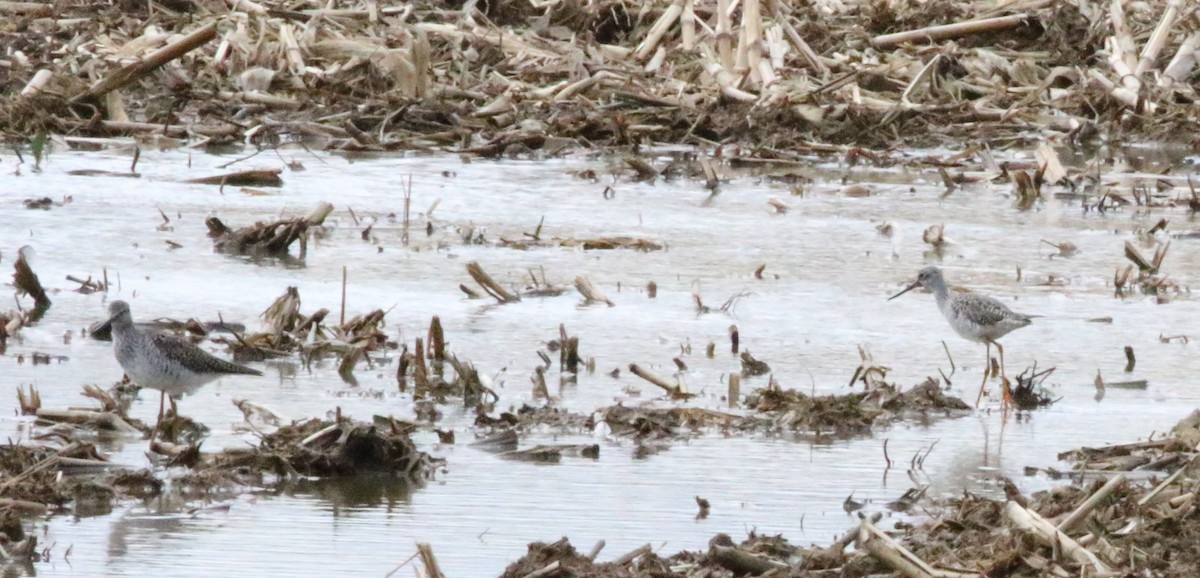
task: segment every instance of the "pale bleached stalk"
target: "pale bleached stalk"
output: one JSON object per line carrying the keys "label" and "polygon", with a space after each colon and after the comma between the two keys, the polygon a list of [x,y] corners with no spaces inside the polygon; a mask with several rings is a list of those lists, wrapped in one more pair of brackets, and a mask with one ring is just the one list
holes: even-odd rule
{"label": "pale bleached stalk", "polygon": [[123,102],[123,98],[119,90],[113,90],[105,95],[105,107],[108,119],[120,122],[130,121]]}
{"label": "pale bleached stalk", "polygon": [[1106,39],[1105,44],[1109,51],[1108,62],[1119,80],[1120,84],[1136,94],[1140,92],[1141,86],[1141,82],[1129,65],[1128,61],[1120,46],[1120,41],[1115,37],[1110,37]]}
{"label": "pale bleached stalk", "polygon": [[20,94],[23,96],[34,94],[41,91],[53,76],[51,71],[47,69],[39,69],[22,90]]}
{"label": "pale bleached stalk", "polygon": [[745,0],[742,15],[742,29],[744,33],[744,38],[746,53],[746,66],[750,72],[752,80],[765,85],[759,69],[759,64],[762,59],[762,33],[763,27],[761,9],[761,0]]}
{"label": "pale bleached stalk", "polygon": [[734,63],[732,47],[732,22],[729,12],[729,4],[730,0],[718,0],[716,36],[717,41],[718,59],[719,64],[727,71],[732,71]]}
{"label": "pale bleached stalk", "polygon": [[675,0],[663,13],[655,22],[648,33],[646,38],[638,47],[635,51],[635,59],[642,60],[654,52],[660,42],[670,28],[680,17],[683,11],[683,0]]}
{"label": "pale bleached stalk", "polygon": [[1093,553],[1065,534],[1057,530],[1054,525],[1036,513],[1021,506],[1015,502],[1010,501],[1005,504],[1005,512],[1006,516],[1014,526],[1036,537],[1044,544],[1058,550],[1085,568],[1093,569],[1094,575],[1110,575],[1111,571],[1108,566],[1096,557]]}
{"label": "pale bleached stalk", "polygon": [[665,61],[666,55],[666,50],[664,46],[659,46],[652,57],[647,62],[643,69],[645,72],[652,73],[657,73]]}
{"label": "pale bleached stalk", "polygon": [[791,44],[796,48],[810,68],[824,78],[828,75],[829,71],[825,64],[807,43],[795,28],[788,20],[786,15],[777,13],[777,17]]}
{"label": "pale bleached stalk", "polygon": [[743,102],[755,102],[758,97],[737,87],[740,78],[724,67],[716,58],[711,49],[704,45],[700,45],[702,52],[704,69],[717,84],[724,96]]}
{"label": "pale bleached stalk", "polygon": [[942,55],[939,53],[934,56],[918,73],[912,80],[901,94],[900,102],[906,104],[910,102],[909,98],[912,92],[921,81],[931,76],[937,65],[941,61]]}
{"label": "pale bleached stalk", "polygon": [[1127,69],[1131,71],[1136,67],[1136,45],[1126,21],[1121,0],[1112,0],[1110,10],[1110,16],[1116,48]]}
{"label": "pale bleached stalk", "polygon": [[740,26],[737,34],[738,42],[735,53],[734,64],[732,72],[740,76],[746,73],[748,66],[747,28]]}
{"label": "pale bleached stalk", "polygon": [[1176,82],[1182,82],[1189,77],[1196,63],[1196,55],[1197,49],[1200,45],[1200,32],[1193,32],[1181,45],[1159,78],[1159,84],[1164,87]]}
{"label": "pale bleached stalk", "polygon": [[773,25],[764,30],[764,41],[766,45],[769,58],[762,59],[759,64],[759,73],[762,79],[762,86],[766,87],[777,79],[776,70],[782,69],[784,65],[784,60],[789,44],[783,39],[784,33],[783,28],[778,25]]}
{"label": "pale bleached stalk", "polygon": [[[1116,84],[1097,70],[1092,69],[1088,71],[1088,76],[1102,85],[1108,90],[1110,95],[1125,104],[1132,109],[1137,107],[1139,97],[1137,92]],[[1153,113],[1156,109],[1155,103],[1148,101],[1144,103],[1144,111],[1148,114]]]}
{"label": "pale bleached stalk", "polygon": [[911,578],[938,578],[967,575],[936,569],[902,545],[901,543],[878,528],[867,518],[863,518],[860,522],[856,537],[856,547],[866,551],[906,577]]}
{"label": "pale bleached stalk", "polygon": [[962,22],[882,35],[872,38],[871,43],[878,48],[883,48],[910,42],[934,42],[962,37],[970,35],[1014,28],[1025,24],[1029,19],[1029,15],[1024,13]]}
{"label": "pale bleached stalk", "polygon": [[303,54],[298,42],[296,40],[291,25],[286,23],[281,23],[279,30],[279,38],[285,49],[285,59],[287,63],[289,71],[293,74],[298,76],[303,74],[306,65]]}
{"label": "pale bleached stalk", "polygon": [[1171,29],[1178,15],[1180,0],[1170,0],[1158,25],[1147,42],[1134,69],[1135,75],[1140,76],[1148,71],[1158,57],[1169,35]]}
{"label": "pale bleached stalk", "polygon": [[683,12],[680,18],[682,46],[684,50],[689,51],[693,50],[695,46],[696,36],[696,20],[694,8],[694,0],[685,0],[683,8]]}

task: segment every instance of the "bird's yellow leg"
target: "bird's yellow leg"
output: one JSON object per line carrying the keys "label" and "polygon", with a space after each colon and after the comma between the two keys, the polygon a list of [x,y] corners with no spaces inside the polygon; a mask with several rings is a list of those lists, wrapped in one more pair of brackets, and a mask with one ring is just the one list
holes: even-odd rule
{"label": "bird's yellow leg", "polygon": [[152,445],[154,441],[161,424],[164,413],[164,404],[165,392],[160,391],[160,403],[157,420],[150,435],[150,442]]}
{"label": "bird's yellow leg", "polygon": [[984,394],[985,388],[990,372],[990,350],[991,342],[985,342],[986,347],[983,377],[975,406],[978,407]]}
{"label": "bird's yellow leg", "polygon": [[996,345],[999,354],[1002,385],[1003,391],[1003,407],[1011,406],[1013,402],[1010,383],[1005,374],[1004,355],[1002,346],[997,341]]}

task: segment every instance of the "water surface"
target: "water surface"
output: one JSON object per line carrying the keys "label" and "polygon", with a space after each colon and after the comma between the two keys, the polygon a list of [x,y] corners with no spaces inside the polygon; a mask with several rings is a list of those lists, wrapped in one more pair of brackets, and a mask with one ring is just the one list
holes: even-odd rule
{"label": "water surface", "polygon": [[[742,347],[768,363],[782,385],[820,393],[844,393],[864,344],[899,384],[910,385],[950,368],[943,341],[956,363],[951,392],[973,402],[982,369],[983,347],[955,336],[926,293],[885,301],[927,263],[943,265],[948,281],[999,297],[1019,311],[1045,316],[1003,340],[1011,374],[1033,364],[1058,368],[1046,383],[1062,401],[1025,419],[1002,422],[996,411],[926,424],[903,422],[865,438],[829,442],[706,433],[640,459],[631,441],[542,431],[521,443],[600,442],[600,459],[566,458],[557,466],[512,462],[470,446],[472,415],[447,405],[439,427],[456,429],[458,445],[440,445],[432,433],[416,434],[421,448],[447,459],[447,469],[423,489],[376,481],[300,483],[273,490],[185,502],[169,499],[125,504],[103,516],[57,516],[42,523],[52,562],[37,565],[39,575],[205,575],[235,571],[325,576],[334,562],[340,573],[384,574],[413,554],[415,542],[429,542],[448,576],[494,576],[532,541],[568,537],[582,550],[603,539],[608,560],[648,542],[664,554],[704,547],[713,534],[779,533],[796,542],[827,543],[856,522],[841,506],[849,494],[878,510],[915,483],[904,471],[913,455],[937,444],[914,479],[938,492],[995,491],[995,476],[1008,475],[1030,491],[1050,482],[1021,476],[1023,466],[1057,466],[1056,453],[1078,446],[1131,441],[1168,429],[1200,400],[1191,378],[1200,368],[1190,343],[1161,341],[1159,336],[1186,335],[1200,322],[1200,311],[1187,292],[1165,305],[1143,295],[1114,299],[1111,281],[1126,242],[1164,216],[1176,231],[1192,226],[1185,209],[1084,211],[1079,200],[1050,200],[1031,211],[1014,210],[1008,185],[975,184],[945,195],[936,169],[849,167],[818,160],[795,170],[813,180],[798,197],[787,183],[751,173],[733,173],[714,198],[697,181],[618,182],[606,199],[614,164],[587,156],[541,161],[464,161],[456,156],[341,157],[289,150],[282,157],[304,163],[305,171],[284,171],[285,186],[262,195],[180,181],[216,173],[237,156],[172,151],[142,154],[139,179],[69,176],[74,168],[125,170],[128,153],[58,151],[39,173],[9,168],[0,205],[0,267],[7,268],[22,245],[36,248],[35,270],[52,293],[53,308],[0,358],[5,384],[36,384],[47,407],[88,406],[79,393],[85,382],[107,386],[122,377],[108,344],[79,337],[80,330],[104,315],[106,296],[78,294],[65,275],[100,277],[105,268],[115,289],[106,297],[129,300],[136,318],[225,319],[257,326],[259,313],[290,286],[299,288],[304,312],[340,306],[343,265],[347,272],[346,316],[388,307],[388,334],[408,342],[424,333],[431,315],[440,315],[451,350],[491,378],[505,408],[534,403],[529,378],[540,361],[537,355],[563,323],[598,369],[560,389],[556,369],[549,377],[556,404],[585,414],[613,403],[668,405],[655,388],[624,371],[631,362],[673,375],[677,355],[689,365],[682,377],[701,405],[723,408],[724,376],[740,367],[728,346],[729,326],[738,326]],[[235,428],[242,416],[229,399],[242,396],[298,419],[341,411],[364,420],[377,413],[413,418],[412,396],[397,391],[393,366],[358,367],[356,387],[339,380],[331,360],[305,372],[293,359],[265,363],[266,377],[221,379],[180,402],[182,411],[213,428],[208,450],[252,442]],[[335,204],[327,235],[310,243],[306,267],[254,263],[213,253],[203,219],[215,215],[233,226],[307,212],[321,200]],[[612,298],[616,307],[582,306],[577,292],[501,306],[465,298],[457,284],[472,284],[463,266],[475,259],[503,284],[525,285],[532,269],[560,286],[586,274]],[[667,244],[668,250],[650,253],[549,248],[522,251],[460,242],[457,233],[472,228],[490,241],[532,232],[544,216],[543,238],[630,235]],[[1185,289],[1200,272],[1195,241],[1175,240],[1163,268]],[[1110,174],[1132,169],[1151,175],[1177,159],[1125,151]],[[117,462],[145,466],[144,441],[131,439],[102,446]],[[1098,402],[1092,383],[1098,370],[1108,380],[1147,379],[1147,390],[1111,390]],[[925,226],[943,222],[953,243],[939,259],[920,238]],[[408,248],[402,245],[403,185],[411,175],[413,224]],[[693,292],[713,307],[745,291],[732,314],[696,314]],[[7,412],[0,425],[13,440],[27,438],[29,421]],[[71,201],[50,211],[26,210],[20,200],[38,195]],[[34,351],[66,356],[65,362],[34,366],[16,360]],[[158,397],[145,391],[131,412],[153,420]],[[1082,251],[1065,260],[1040,240],[1074,242]],[[861,198],[842,195],[843,181],[866,183],[876,194]],[[1133,346],[1139,362],[1133,374],[1123,374],[1125,345]],[[232,167],[282,167],[271,154]],[[709,518],[696,520],[695,495],[713,503]],[[433,237],[425,237],[426,211],[436,202]],[[792,207],[777,215],[766,202],[776,196]],[[884,475],[883,440],[897,466]],[[766,384],[762,377],[743,380],[743,392]],[[717,343],[715,359],[703,356],[709,341]],[[886,221],[894,227],[890,238],[875,228]],[[575,176],[585,169],[601,175],[596,181]],[[658,285],[657,299],[645,295],[650,280]],[[372,241],[360,236],[372,222]]]}

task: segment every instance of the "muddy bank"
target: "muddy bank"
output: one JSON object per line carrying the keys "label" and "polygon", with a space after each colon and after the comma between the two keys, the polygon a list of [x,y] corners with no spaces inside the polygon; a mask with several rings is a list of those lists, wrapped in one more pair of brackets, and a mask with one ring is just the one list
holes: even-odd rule
{"label": "muddy bank", "polygon": [[955,140],[1055,136],[1066,140],[1194,135],[1192,114],[1195,33],[1181,24],[1187,14],[1164,0],[1129,5],[1026,2],[1000,8],[968,2],[823,4],[799,8],[780,3],[679,0],[635,7],[612,1],[551,3],[543,7],[497,2],[387,4],[353,3],[335,8],[308,8],[275,1],[186,1],[109,5],[10,3],[1,6],[0,42],[12,49],[0,64],[0,121],[7,139],[24,142],[40,134],[104,137],[134,135],[164,147],[183,139],[214,144],[246,141],[266,147],[302,138],[342,150],[445,150],[483,156],[553,154],[575,147],[632,147],[653,142],[709,146],[743,145],[726,156],[787,159],[797,152],[844,152]]}
{"label": "muddy bank", "polygon": [[[536,576],[637,577],[765,576],[856,577],[886,574],[909,576],[1042,576],[1149,575],[1181,578],[1193,575],[1200,562],[1194,547],[1200,528],[1196,505],[1196,461],[1191,451],[1196,445],[1198,417],[1185,418],[1164,440],[1074,451],[1071,455],[1093,464],[1099,456],[1108,456],[1101,476],[1078,477],[1076,482],[1026,496],[1007,478],[998,479],[1007,499],[997,500],[968,493],[951,499],[927,498],[922,493],[888,504],[893,511],[920,505],[929,518],[915,525],[897,521],[888,532],[880,528],[881,514],[858,514],[858,525],[828,547],[798,546],[779,536],[750,535],[739,543],[722,533],[713,537],[707,550],[681,552],[665,557],[648,545],[605,562],[596,562],[604,547],[603,541],[584,554],[565,538],[552,543],[531,543],[525,556],[505,568],[503,578]],[[1149,452],[1159,459],[1113,465],[1113,456],[1129,456]]]}

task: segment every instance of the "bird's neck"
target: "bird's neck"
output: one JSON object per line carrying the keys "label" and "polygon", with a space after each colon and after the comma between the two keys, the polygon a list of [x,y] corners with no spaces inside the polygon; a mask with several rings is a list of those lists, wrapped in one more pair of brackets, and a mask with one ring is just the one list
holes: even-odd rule
{"label": "bird's neck", "polygon": [[949,291],[945,283],[938,283],[932,287],[938,307],[944,306],[949,299]]}
{"label": "bird's neck", "polygon": [[119,339],[124,339],[134,330],[132,322],[124,320],[114,320],[111,324],[111,331],[114,340]]}

